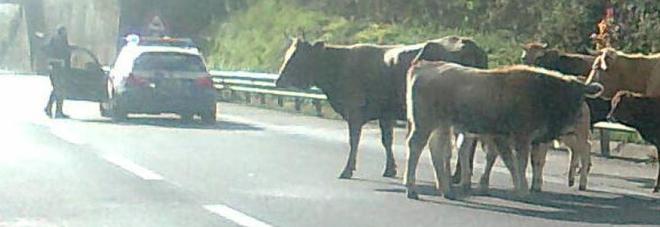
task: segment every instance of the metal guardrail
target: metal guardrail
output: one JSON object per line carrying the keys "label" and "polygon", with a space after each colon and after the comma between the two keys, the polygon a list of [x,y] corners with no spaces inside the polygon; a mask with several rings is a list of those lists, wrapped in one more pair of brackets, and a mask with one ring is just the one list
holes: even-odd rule
{"label": "metal guardrail", "polygon": [[[318,116],[323,116],[321,102],[328,99],[320,90],[315,88],[307,90],[298,90],[279,88],[274,84],[279,75],[264,73],[256,73],[240,71],[222,71],[214,70],[209,72],[212,75],[215,86],[220,90],[228,90],[231,92],[242,92],[246,93],[246,102],[252,103],[252,93],[261,96],[261,104],[265,104],[265,95],[278,96],[278,106],[285,106],[282,97],[289,97],[294,99],[295,103],[295,109],[301,112],[301,106],[304,100],[311,100],[315,107]],[[610,156],[610,132],[617,132],[638,133],[635,129],[618,124],[605,122],[601,122],[594,125],[594,129],[600,131],[601,154],[606,157]]]}
{"label": "metal guardrail", "polygon": [[275,82],[279,76],[277,74],[259,73],[255,73],[239,71],[224,71],[212,70],[210,73],[214,82],[214,86],[221,91],[228,90],[233,98],[237,97],[234,93],[241,92],[245,93],[245,101],[252,104],[252,94],[259,95],[261,104],[265,104],[265,95],[277,96],[277,102],[280,107],[284,107],[284,97],[294,98],[294,107],[296,111],[301,111],[304,100],[310,100],[314,106],[317,116],[323,116],[322,106],[322,102],[328,98],[322,93],[320,89],[314,88],[306,90],[290,89],[286,89],[277,87]]}

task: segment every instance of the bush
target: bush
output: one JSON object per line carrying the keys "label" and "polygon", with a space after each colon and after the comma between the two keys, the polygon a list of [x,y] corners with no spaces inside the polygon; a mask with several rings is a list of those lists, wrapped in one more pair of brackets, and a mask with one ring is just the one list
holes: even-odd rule
{"label": "bush", "polygon": [[256,3],[243,13],[232,16],[228,22],[215,26],[215,44],[208,59],[211,66],[216,68],[231,69],[247,69],[259,71],[275,72],[283,61],[282,56],[289,44],[285,34],[300,35],[304,30],[307,40],[323,40],[329,43],[343,44],[364,43],[391,44],[412,44],[449,35],[460,35],[473,37],[491,56],[491,66],[517,63],[520,50],[511,32],[501,31],[482,33],[467,29],[447,29],[433,25],[415,24],[415,22],[397,23],[380,23],[363,20],[349,20],[343,17],[331,15],[316,11],[307,10],[290,3],[280,2],[273,0],[264,0]]}

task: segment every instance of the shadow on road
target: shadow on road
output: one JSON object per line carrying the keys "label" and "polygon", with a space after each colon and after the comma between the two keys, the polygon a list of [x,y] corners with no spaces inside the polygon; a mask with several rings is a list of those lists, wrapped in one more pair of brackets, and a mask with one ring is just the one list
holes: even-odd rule
{"label": "shadow on road", "polygon": [[171,128],[188,129],[213,130],[236,131],[260,131],[264,129],[262,128],[248,124],[228,121],[218,121],[213,125],[206,125],[199,122],[183,122],[179,119],[171,118],[138,117],[132,117],[127,120],[119,123],[115,123],[108,119],[80,120],[82,122],[95,123],[110,124],[130,126],[151,126]]}
{"label": "shadow on road", "polygon": [[625,177],[613,175],[596,173],[590,173],[590,177],[591,176],[606,178],[617,179],[626,181],[637,184],[641,184],[640,188],[647,190],[648,190],[650,193],[655,186],[657,180],[650,178],[628,177]]}
{"label": "shadow on road", "polygon": [[[580,195],[549,192],[534,193],[526,198],[516,197],[511,190],[491,189],[486,196],[475,195],[467,197],[460,201],[450,201],[439,198],[434,186],[430,185],[418,185],[418,193],[432,198],[427,199],[421,198],[423,202],[454,206],[520,215],[554,220],[601,224],[623,224],[660,225],[660,203],[658,199],[616,194],[599,191],[591,191],[590,195]],[[383,192],[401,193],[405,197],[405,189],[397,188],[395,189],[376,189],[376,191]]]}

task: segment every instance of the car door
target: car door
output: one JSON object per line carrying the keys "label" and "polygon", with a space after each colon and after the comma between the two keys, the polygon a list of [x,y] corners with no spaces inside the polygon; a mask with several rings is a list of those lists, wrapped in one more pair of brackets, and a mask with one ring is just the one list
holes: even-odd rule
{"label": "car door", "polygon": [[92,52],[86,49],[78,47],[73,47],[71,55],[71,65],[70,69],[60,68],[52,71],[58,79],[60,88],[59,87],[60,92],[66,99],[73,100],[87,101],[102,102],[108,100],[107,87],[107,83],[108,79],[106,73],[102,68],[97,59]]}

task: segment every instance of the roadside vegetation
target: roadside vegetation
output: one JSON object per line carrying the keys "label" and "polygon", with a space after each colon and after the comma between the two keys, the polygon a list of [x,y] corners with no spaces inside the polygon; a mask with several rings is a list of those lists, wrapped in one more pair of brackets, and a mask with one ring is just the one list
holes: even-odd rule
{"label": "roadside vegetation", "polygon": [[339,0],[333,1],[315,0],[225,0],[229,2],[240,2],[243,7],[233,11],[226,17],[211,24],[205,32],[212,37],[207,52],[210,65],[216,68],[275,72],[281,63],[283,53],[289,44],[286,36],[302,36],[311,41],[322,40],[329,43],[346,44],[365,42],[384,44],[408,44],[449,35],[460,35],[473,37],[489,54],[490,67],[517,63],[520,53],[519,44],[534,41],[546,42],[555,47],[574,52],[585,52],[594,47],[589,36],[596,31],[596,25],[608,7],[613,7],[619,28],[614,39],[615,47],[631,52],[660,52],[660,2],[647,0],[611,1],[554,0],[550,1],[515,0],[450,0],[441,2],[425,0],[400,1],[396,0]]}

